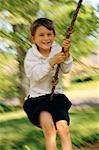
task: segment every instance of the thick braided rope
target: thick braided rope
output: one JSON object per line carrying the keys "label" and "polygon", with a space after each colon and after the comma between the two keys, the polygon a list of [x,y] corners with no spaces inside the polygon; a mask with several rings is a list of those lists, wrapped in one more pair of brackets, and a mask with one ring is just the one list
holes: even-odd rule
{"label": "thick braided rope", "polygon": [[[70,25],[67,30],[66,34],[66,38],[69,38],[73,31],[74,24],[76,20],[79,10],[81,6],[81,4],[83,0],[79,0],[77,7],[74,13],[73,18]],[[57,67],[55,74],[52,80],[52,85],[51,96],[51,100],[52,100],[55,88],[58,82],[58,76],[60,65],[60,63]],[[62,52],[64,52],[64,48],[62,48]]]}

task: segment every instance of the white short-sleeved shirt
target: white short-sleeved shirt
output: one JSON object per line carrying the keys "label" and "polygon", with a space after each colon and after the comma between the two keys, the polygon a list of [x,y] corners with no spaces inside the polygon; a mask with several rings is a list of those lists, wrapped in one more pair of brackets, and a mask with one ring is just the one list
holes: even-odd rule
{"label": "white short-sleeved shirt", "polygon": [[[54,76],[56,71],[57,65],[56,65],[53,67],[51,67],[49,63],[49,59],[51,58],[58,53],[61,52],[62,47],[61,49],[60,45],[55,42],[52,45],[51,51],[48,57],[44,57],[37,49],[36,45],[34,43],[32,46],[28,51],[25,58],[24,63],[25,72],[27,77],[28,77],[30,84],[28,95],[30,95],[30,97],[36,97],[47,94],[50,94],[51,92],[52,87],[51,83],[53,76]],[[61,63],[60,67],[59,76],[58,75],[59,79],[58,85],[57,83],[55,90],[55,93],[63,93],[62,86],[62,73],[67,73],[71,70],[72,64],[72,62],[73,60],[71,56],[69,58],[62,63]]]}

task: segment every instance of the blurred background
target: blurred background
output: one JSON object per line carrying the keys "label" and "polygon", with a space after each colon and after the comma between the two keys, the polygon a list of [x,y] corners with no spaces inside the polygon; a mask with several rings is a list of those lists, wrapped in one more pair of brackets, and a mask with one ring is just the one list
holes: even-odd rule
{"label": "blurred background", "polygon": [[[23,64],[26,53],[31,46],[30,26],[33,21],[38,18],[42,17],[46,17],[53,20],[55,25],[56,31],[56,40],[60,45],[65,37],[66,31],[71,22],[78,0],[16,0],[0,0],[0,150],[44,150],[45,148],[44,139],[43,135],[42,130],[35,127],[29,122],[24,112],[23,113],[22,105],[25,97],[28,90],[28,81],[25,76]],[[69,98],[73,103],[72,107],[70,111],[71,123],[70,128],[73,146],[75,150],[99,150],[99,84],[99,0],[84,0],[80,9],[75,25],[73,34],[71,36],[71,43],[70,52],[74,60],[72,71],[68,74],[63,76],[63,80],[64,92]],[[61,150],[60,144],[60,140],[57,134],[57,141],[58,149]]]}

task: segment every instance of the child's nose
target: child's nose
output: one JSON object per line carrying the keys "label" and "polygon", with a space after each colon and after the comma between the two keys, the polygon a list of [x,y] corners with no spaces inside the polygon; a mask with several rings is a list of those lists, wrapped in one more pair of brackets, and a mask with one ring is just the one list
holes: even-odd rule
{"label": "child's nose", "polygon": [[44,38],[47,39],[50,37],[47,35],[45,35]]}

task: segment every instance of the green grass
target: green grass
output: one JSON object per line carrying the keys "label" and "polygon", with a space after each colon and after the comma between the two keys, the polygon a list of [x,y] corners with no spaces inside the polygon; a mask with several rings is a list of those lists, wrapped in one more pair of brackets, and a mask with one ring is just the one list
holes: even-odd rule
{"label": "green grass", "polygon": [[[21,111],[6,113],[0,115],[0,150],[41,150],[45,150],[44,138],[43,135],[42,130],[35,127],[29,122],[24,112],[20,110]],[[91,142],[98,141],[99,139],[99,132],[98,134],[99,128],[99,111],[98,107],[90,108],[92,107],[86,107],[88,108],[78,109],[74,109],[72,108],[70,112],[71,122],[70,128],[72,139],[73,144],[75,148],[76,149],[87,142]],[[60,143],[58,135],[57,137],[57,143],[59,150],[60,150]]]}
{"label": "green grass", "polygon": [[43,135],[42,131],[33,126],[28,120],[23,111],[21,111],[19,112],[6,113],[1,117],[0,115],[0,121],[1,119],[0,126],[0,149],[3,150],[24,150],[28,148],[26,147],[30,147],[32,149],[33,146],[33,150],[38,150],[40,146],[42,150],[44,149],[44,144],[41,143],[44,143]]}
{"label": "green grass", "polygon": [[99,140],[99,131],[98,133],[99,129],[99,107],[95,108],[89,107],[85,108],[82,108],[84,109],[79,108],[73,111],[71,111],[71,120],[72,120],[70,128],[71,130],[72,139],[73,143],[76,147],[81,147],[79,146],[84,145],[88,142],[95,142]]}

